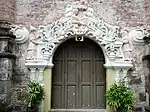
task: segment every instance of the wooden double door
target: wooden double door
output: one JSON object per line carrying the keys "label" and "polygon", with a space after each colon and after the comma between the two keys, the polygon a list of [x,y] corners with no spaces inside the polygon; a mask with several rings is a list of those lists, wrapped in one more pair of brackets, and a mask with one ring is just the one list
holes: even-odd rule
{"label": "wooden double door", "polygon": [[105,109],[105,85],[106,81],[105,76],[105,70],[103,66],[104,62],[104,58],[103,53],[100,47],[95,43],[89,39],[85,38],[83,42],[76,41],[73,39],[68,40],[61,45],[59,47],[56,51],[53,59],[54,67],[52,70],[52,109],[101,109]]}

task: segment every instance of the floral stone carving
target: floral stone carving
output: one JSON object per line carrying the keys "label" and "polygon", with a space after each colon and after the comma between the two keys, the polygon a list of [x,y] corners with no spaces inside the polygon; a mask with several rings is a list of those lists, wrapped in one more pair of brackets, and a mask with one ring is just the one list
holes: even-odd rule
{"label": "floral stone carving", "polygon": [[115,59],[118,57],[122,57],[121,47],[122,45],[121,36],[119,36],[120,28],[116,26],[111,26],[105,23],[100,19],[96,17],[92,8],[86,5],[88,4],[83,0],[81,1],[77,1],[72,4],[74,5],[68,5],[66,9],[65,16],[53,23],[47,26],[40,26],[39,29],[41,33],[41,39],[44,44],[45,44],[42,49],[42,53],[46,60],[50,59],[58,45],[60,44],[69,38],[74,38],[77,36],[82,36],[87,37],[93,40],[99,44],[104,52],[104,55],[110,59],[116,60]]}
{"label": "floral stone carving", "polygon": [[134,43],[144,43],[143,38],[146,34],[146,31],[143,29],[136,29],[129,32],[129,37],[133,42]]}
{"label": "floral stone carving", "polygon": [[[106,23],[102,20],[98,18],[91,7],[89,7],[85,0],[77,0],[79,1],[74,1],[73,4],[67,6],[63,17],[56,21],[51,24],[49,24],[45,26],[40,26],[30,31],[30,41],[27,51],[28,54],[26,58],[26,62],[35,62],[40,64],[42,61],[43,65],[53,64],[52,63],[52,59],[55,51],[59,45],[70,38],[82,37],[83,38],[89,38],[97,43],[102,49],[105,56],[106,65],[112,66],[112,65],[116,64],[116,66],[120,66],[121,65],[117,63],[125,63],[121,66],[127,66],[126,64],[131,64],[132,56],[132,46],[133,40],[137,43],[141,42],[141,35],[144,35],[143,34],[142,30],[139,30],[134,33],[135,32],[124,31],[124,33],[122,36],[121,28],[117,26],[112,26]],[[131,34],[139,35],[133,37]],[[31,37],[34,37],[32,41]]]}
{"label": "floral stone carving", "polygon": [[[75,38],[76,41],[76,37],[88,38],[92,40],[98,44],[101,48],[103,51],[105,58],[105,62],[104,66],[108,68],[117,68],[117,70],[124,69],[126,69],[126,71],[133,66],[131,62],[132,61],[126,61],[124,60],[124,56],[122,51],[122,47],[123,43],[121,34],[120,33],[120,28],[116,26],[113,26],[109,25],[102,20],[97,17],[92,8],[88,6],[86,1],[84,0],[78,0],[73,2],[73,4],[67,6],[66,11],[63,17],[56,21],[51,24],[44,26],[40,26],[32,30],[29,37],[30,38],[30,42],[27,50],[28,54],[26,58],[26,65],[31,71],[30,79],[31,79],[35,80],[36,72],[38,67],[40,76],[39,75],[38,80],[43,86],[43,72],[42,72],[46,66],[50,66],[51,67],[53,66],[52,59],[55,52],[55,51],[60,44],[67,40],[71,38]],[[117,80],[119,77],[115,79]]]}

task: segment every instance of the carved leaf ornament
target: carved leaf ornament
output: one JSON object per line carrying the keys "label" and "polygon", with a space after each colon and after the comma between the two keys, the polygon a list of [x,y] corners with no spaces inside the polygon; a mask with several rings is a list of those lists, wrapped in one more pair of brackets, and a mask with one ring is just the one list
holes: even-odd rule
{"label": "carved leaf ornament", "polygon": [[[42,49],[42,55],[48,59],[52,56],[56,47],[69,38],[75,38],[75,36],[82,36],[87,37],[93,40],[99,44],[107,57],[115,59],[117,56],[121,56],[120,52],[119,52],[121,45],[122,47],[121,36],[119,36],[120,28],[115,26],[111,26],[103,22],[103,21],[96,17],[94,13],[92,8],[84,6],[84,4],[82,8],[81,5],[71,5],[73,6],[68,6],[65,16],[53,23],[47,26],[40,26],[39,29],[41,33],[41,38],[45,45]],[[74,10],[77,10],[82,16],[75,14],[74,15]]]}

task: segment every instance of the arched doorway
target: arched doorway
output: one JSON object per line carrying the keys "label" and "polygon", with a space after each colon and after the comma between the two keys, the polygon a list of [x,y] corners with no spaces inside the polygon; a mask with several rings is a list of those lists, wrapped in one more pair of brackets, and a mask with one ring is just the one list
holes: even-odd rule
{"label": "arched doorway", "polygon": [[97,110],[98,109],[105,109],[106,107],[105,98],[106,84],[106,80],[105,75],[106,77],[105,68],[104,69],[103,65],[105,62],[103,53],[100,47],[95,43],[91,40],[87,38],[85,38],[83,42],[77,41],[76,42],[74,38],[68,40],[59,46],[54,55],[53,62],[54,66],[52,70],[52,102],[51,106],[52,110],[63,111],[61,110],[69,109],[70,111],[76,109],[84,110],[93,109]]}
{"label": "arched doorway", "polygon": [[[120,76],[126,76],[129,69],[133,67],[132,62],[124,60],[124,55],[122,51],[122,37],[120,34],[121,29],[117,26],[112,26],[106,23],[102,20],[97,17],[92,8],[87,5],[73,3],[66,6],[66,10],[63,17],[57,20],[50,24],[40,26],[36,28],[37,36],[36,46],[33,51],[37,50],[36,53],[31,52],[31,57],[35,57],[35,59],[26,59],[25,64],[30,70],[30,79],[35,80],[36,75],[39,83],[44,86],[45,92],[45,97],[43,105],[45,112],[51,111],[55,109],[58,112],[56,109],[72,109],[76,109],[74,112],[82,108],[85,112],[85,109],[97,109],[98,107],[98,112],[110,112],[108,106],[104,110],[105,106],[105,99],[104,95],[106,90],[109,89],[112,84],[120,79],[119,75]],[[74,39],[69,40],[66,39],[75,38],[76,34],[90,38],[83,41],[85,42],[75,42]],[[93,42],[88,39],[91,39],[98,43],[98,46]],[[105,70],[103,67],[103,63],[106,68],[106,79],[105,76]],[[104,63],[104,59],[103,52],[105,56],[105,65]],[[105,89],[105,81],[107,86]],[[99,109],[103,109],[103,111],[99,111]],[[75,13],[78,9],[78,14]],[[61,45],[59,45],[63,42],[65,42]],[[60,47],[57,49],[58,45]],[[99,47],[101,45],[101,50]],[[33,32],[29,32],[32,34]],[[67,40],[66,42],[63,41]]]}

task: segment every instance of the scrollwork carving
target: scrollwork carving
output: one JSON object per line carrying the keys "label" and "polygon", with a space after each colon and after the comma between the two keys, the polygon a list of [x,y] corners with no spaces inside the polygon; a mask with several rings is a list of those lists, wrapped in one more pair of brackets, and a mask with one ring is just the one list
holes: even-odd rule
{"label": "scrollwork carving", "polygon": [[143,29],[136,29],[129,32],[129,38],[135,43],[144,43],[143,38],[145,35],[145,30]]}
{"label": "scrollwork carving", "polygon": [[16,36],[15,41],[16,43],[21,44],[25,43],[29,38],[29,31],[22,25],[13,25],[11,31],[12,29],[13,34]]}
{"label": "scrollwork carving", "polygon": [[[88,6],[86,2],[83,0],[79,1],[75,1],[72,5],[67,6],[65,14],[65,16],[49,25],[45,26],[40,26],[36,29],[40,32],[39,34],[41,38],[40,37],[40,41],[44,43],[44,46],[41,46],[40,53],[42,53],[43,58],[46,60],[50,59],[58,45],[59,45],[63,42],[69,38],[74,38],[77,36],[84,36],[90,38],[95,41],[100,45],[104,52],[104,53],[109,59],[114,60],[118,57],[123,57],[120,49],[122,45],[121,36],[119,36],[120,30],[120,28],[116,26],[113,26],[109,25],[102,20],[96,17],[92,8]],[[34,44],[33,45],[35,48],[35,44],[32,41],[30,44]],[[31,57],[28,59],[32,59]]]}
{"label": "scrollwork carving", "polygon": [[59,45],[62,42],[68,38],[72,38],[76,36],[74,35],[83,35],[96,40],[103,48],[108,56],[109,57],[114,58],[119,55],[120,52],[119,51],[122,44],[121,39],[119,36],[119,32],[120,28],[119,27],[111,26],[103,22],[103,21],[96,17],[94,13],[92,8],[87,6],[87,5],[84,1],[76,1],[73,5],[69,5],[66,10],[65,15],[64,17],[51,24],[47,26],[40,26],[39,29],[40,30],[42,39],[45,44],[45,45],[42,49],[43,56],[44,55],[50,55],[47,57],[49,57],[53,54],[54,50],[58,44]]}

